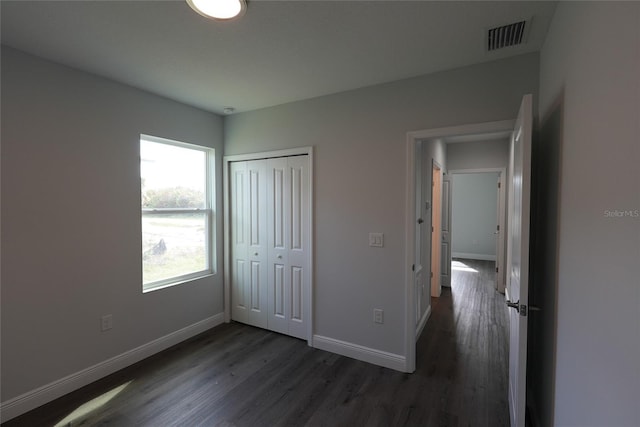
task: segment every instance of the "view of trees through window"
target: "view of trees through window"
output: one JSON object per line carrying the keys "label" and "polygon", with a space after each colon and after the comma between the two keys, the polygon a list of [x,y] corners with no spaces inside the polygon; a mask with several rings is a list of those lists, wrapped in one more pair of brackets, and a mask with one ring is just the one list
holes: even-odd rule
{"label": "view of trees through window", "polygon": [[143,289],[146,290],[210,273],[209,248],[209,226],[211,219],[207,183],[207,149],[189,148],[149,137],[142,137],[140,142],[141,168],[142,244],[143,268]]}

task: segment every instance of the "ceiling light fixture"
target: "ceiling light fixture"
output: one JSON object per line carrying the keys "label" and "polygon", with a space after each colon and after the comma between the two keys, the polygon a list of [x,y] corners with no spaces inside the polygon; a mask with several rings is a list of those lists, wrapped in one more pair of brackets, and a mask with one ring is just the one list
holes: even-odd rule
{"label": "ceiling light fixture", "polygon": [[240,17],[245,13],[247,6],[246,0],[186,0],[186,1],[192,9],[201,15],[207,18],[222,21],[229,21]]}

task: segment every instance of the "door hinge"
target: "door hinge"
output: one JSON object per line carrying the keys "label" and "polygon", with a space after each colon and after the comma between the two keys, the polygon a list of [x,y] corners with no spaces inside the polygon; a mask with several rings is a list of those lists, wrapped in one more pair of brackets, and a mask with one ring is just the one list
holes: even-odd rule
{"label": "door hinge", "polygon": [[497,266],[495,269],[496,274],[497,272],[498,274],[499,269]]}
{"label": "door hinge", "polygon": [[415,264],[413,264],[412,267],[412,271],[415,271]]}
{"label": "door hinge", "polygon": [[500,225],[497,225],[497,231],[500,231]]}
{"label": "door hinge", "polygon": [[501,184],[499,181],[498,183],[498,187],[500,190],[501,186]]}
{"label": "door hinge", "polygon": [[433,272],[430,272],[430,277],[433,278]]}
{"label": "door hinge", "polygon": [[431,227],[431,231],[433,234],[434,230],[434,228],[432,225]]}

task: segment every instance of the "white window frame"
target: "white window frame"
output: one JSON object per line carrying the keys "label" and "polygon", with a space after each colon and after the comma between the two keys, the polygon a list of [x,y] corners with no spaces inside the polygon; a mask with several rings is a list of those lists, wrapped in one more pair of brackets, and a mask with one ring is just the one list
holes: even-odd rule
{"label": "white window frame", "polygon": [[[215,176],[215,150],[212,148],[154,136],[141,133],[139,143],[143,140],[161,144],[173,146],[204,152],[206,161],[205,166],[205,208],[179,208],[141,209],[140,224],[144,216],[191,213],[204,213],[206,218],[205,225],[206,258],[207,268],[203,270],[156,281],[145,284],[142,278],[142,292],[145,293],[178,285],[215,274],[215,254],[214,217],[213,202],[215,198],[215,186],[213,181]],[[144,268],[144,261],[141,257],[141,267]],[[142,182],[140,182],[140,190],[142,190]],[[142,243],[142,229],[141,231],[141,245]]]}

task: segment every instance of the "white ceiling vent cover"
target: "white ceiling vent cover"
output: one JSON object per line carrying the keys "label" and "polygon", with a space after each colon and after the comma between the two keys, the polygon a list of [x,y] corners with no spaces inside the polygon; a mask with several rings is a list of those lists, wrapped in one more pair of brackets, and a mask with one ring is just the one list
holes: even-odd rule
{"label": "white ceiling vent cover", "polygon": [[487,30],[487,51],[491,52],[492,51],[512,46],[516,46],[525,43],[525,37],[530,23],[526,20],[522,20],[511,24],[497,27]]}

